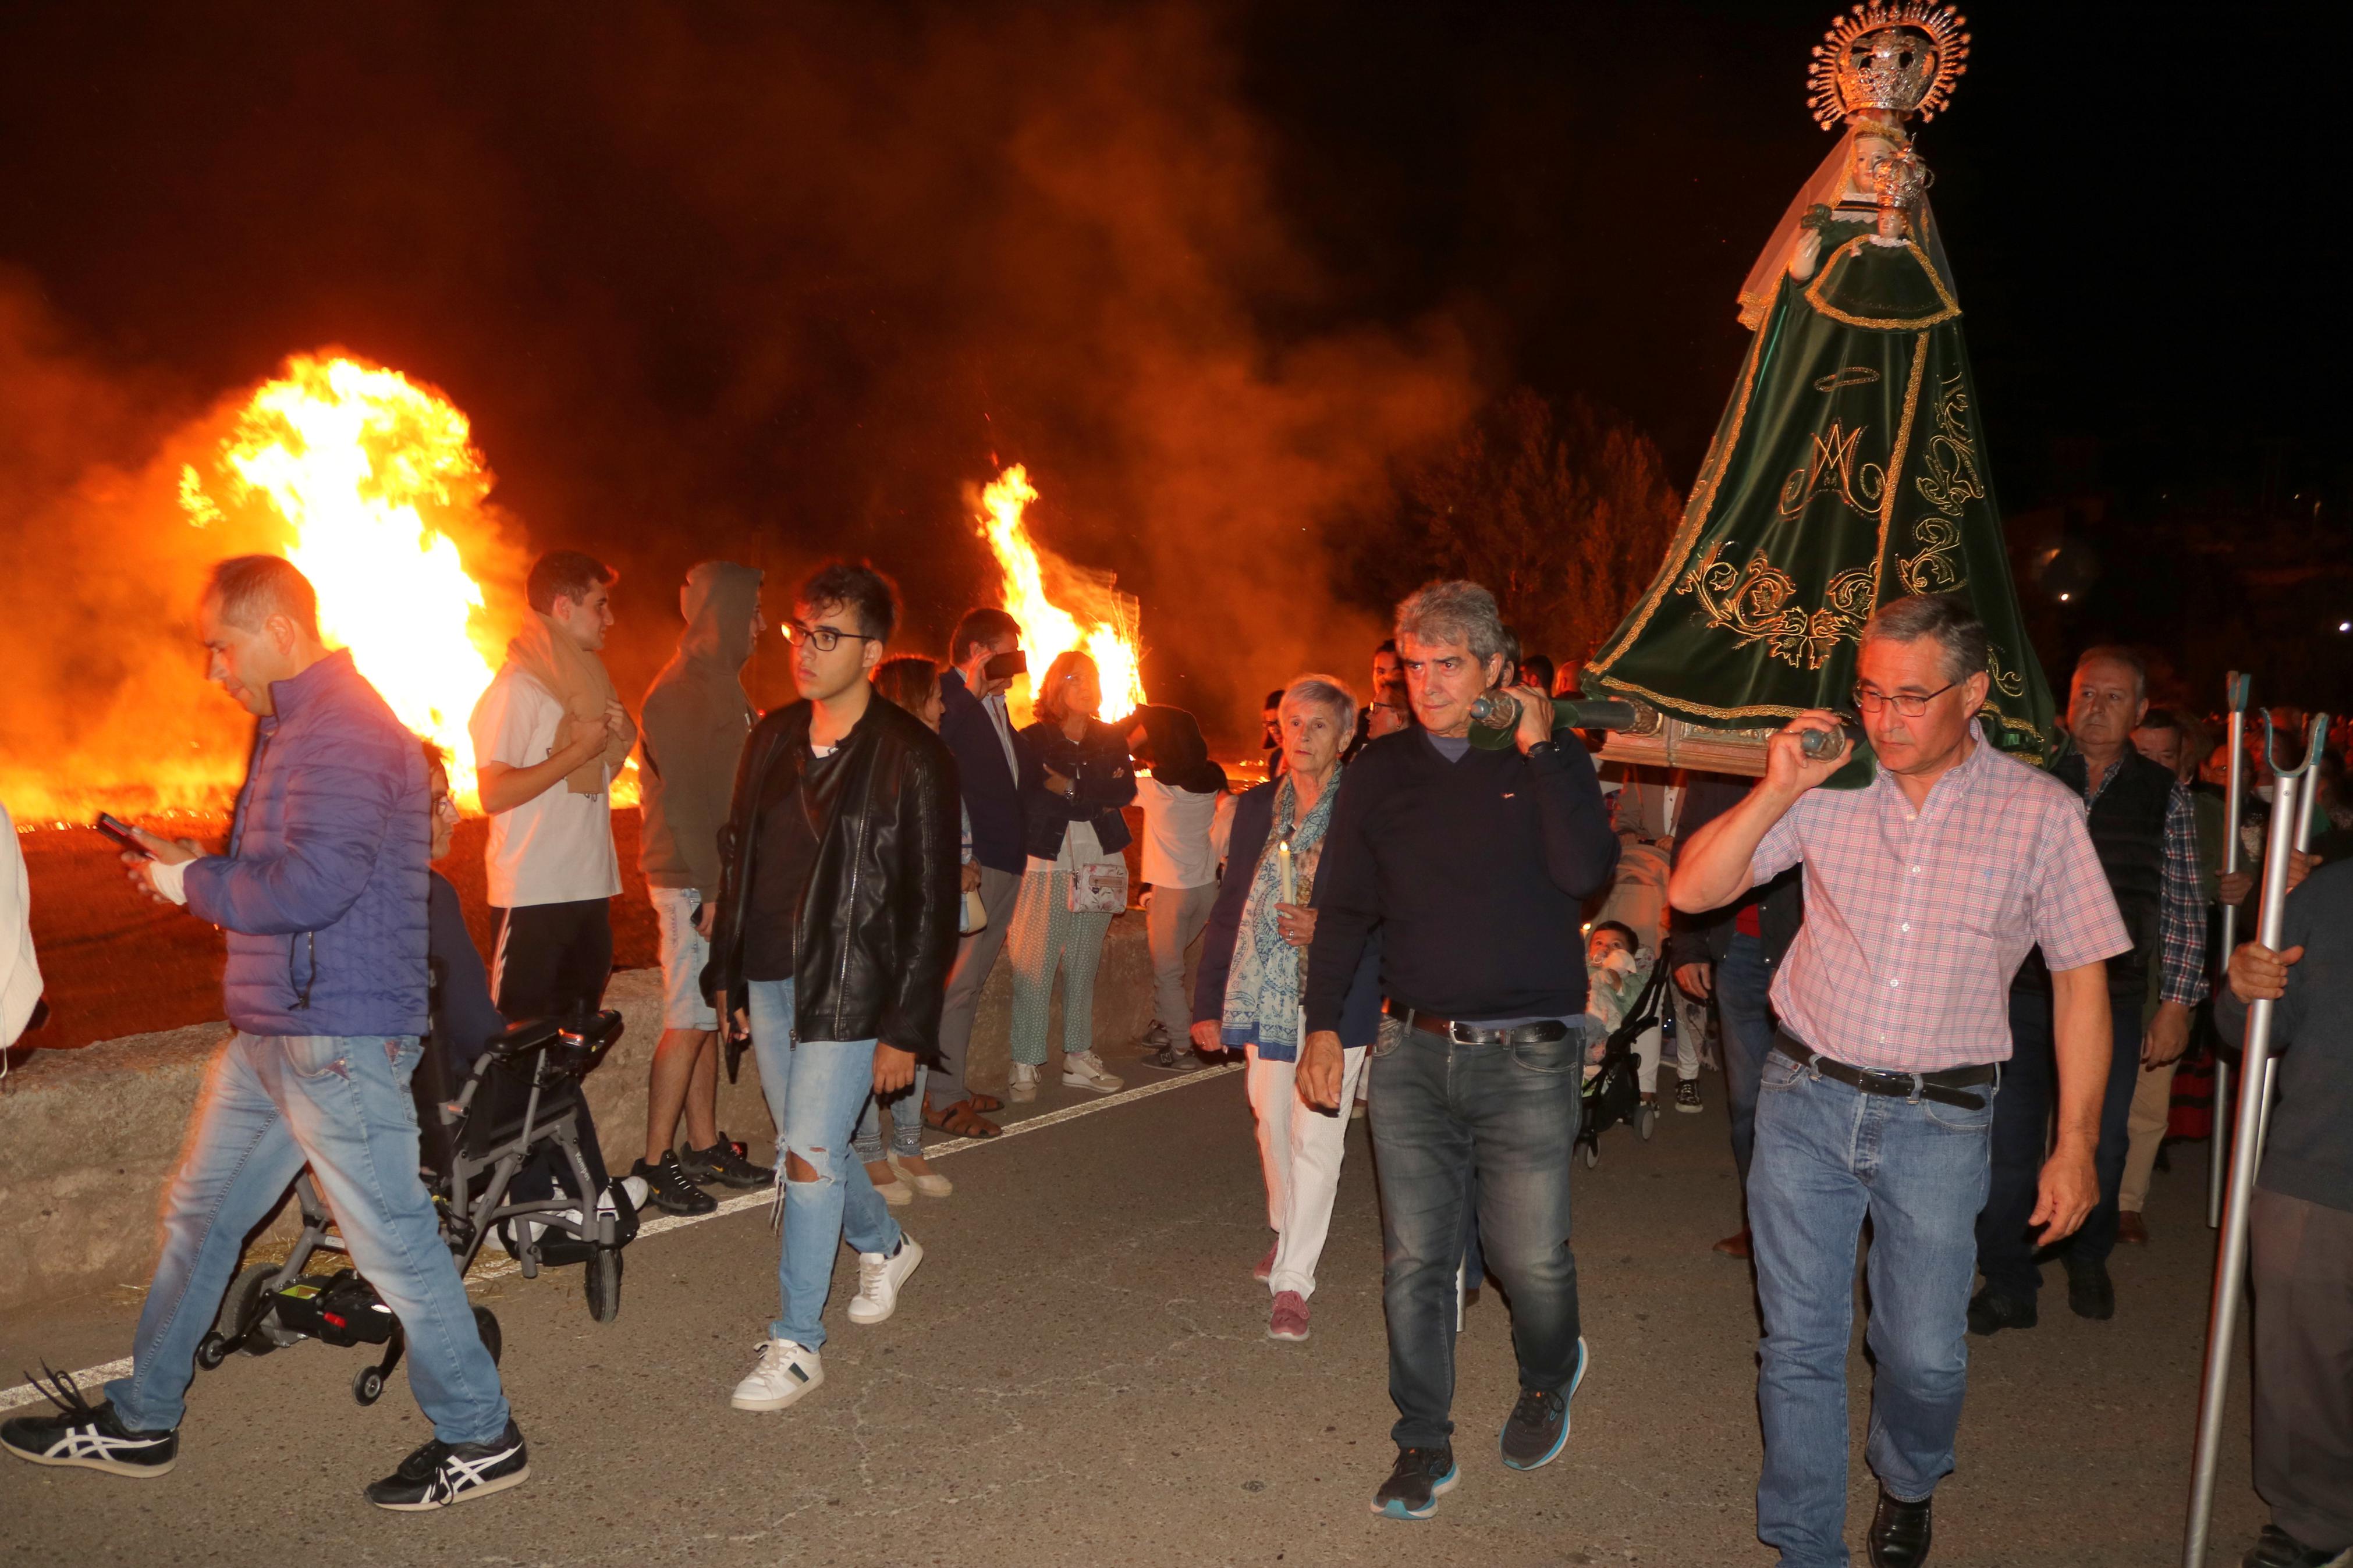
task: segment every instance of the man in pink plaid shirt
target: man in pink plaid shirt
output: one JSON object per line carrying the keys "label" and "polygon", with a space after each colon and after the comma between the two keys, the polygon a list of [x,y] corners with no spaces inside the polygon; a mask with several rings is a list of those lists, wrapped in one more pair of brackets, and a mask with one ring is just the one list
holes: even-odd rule
{"label": "man in pink plaid shirt", "polygon": [[1673,907],[1694,912],[1721,906],[1794,864],[1804,867],[1806,921],[1771,991],[1782,1027],[1763,1071],[1747,1194],[1764,1327],[1758,1397],[1767,1454],[1758,1489],[1758,1533],[1788,1568],[1843,1568],[1849,1430],[1845,1388],[1857,1239],[1864,1218],[1872,1221],[1870,1345],[1877,1361],[1867,1459],[1881,1486],[1868,1542],[1873,1568],[1914,1568],[1927,1559],[1932,1490],[1950,1469],[1966,1380],[1966,1310],[1976,1262],[1974,1222],[1987,1197],[1993,1100],[2010,1045],[2007,993],[2024,955],[2039,945],[2053,975],[2059,1128],[2031,1222],[2047,1243],[2073,1232],[2097,1200],[2094,1159],[2112,1039],[2104,963],[2131,945],[2073,791],[1987,743],[1974,723],[1989,689],[1986,630],[1957,599],[1934,595],[1886,603],[1862,631],[1854,698],[1877,757],[1878,777],[1860,791],[1818,791],[1845,758],[1808,759],[1802,733],[1839,727],[1830,712],[1802,713],[1771,743],[1766,777],[1739,805],[1693,836],[1670,884]]}

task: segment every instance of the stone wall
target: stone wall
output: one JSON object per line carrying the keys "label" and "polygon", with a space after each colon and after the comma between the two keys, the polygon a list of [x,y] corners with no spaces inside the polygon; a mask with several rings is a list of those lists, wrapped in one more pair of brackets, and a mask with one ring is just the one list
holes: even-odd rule
{"label": "stone wall", "polygon": [[[0,1310],[67,1298],[119,1284],[145,1285],[158,1251],[158,1199],[177,1160],[206,1067],[227,1029],[215,1024],[120,1039],[72,1051],[40,1052],[0,1083]],[[660,1026],[659,971],[640,969],[616,973],[606,1000],[628,1021],[625,1035],[586,1085],[607,1164],[618,1174],[642,1153],[647,1066]],[[1094,1038],[1099,1047],[1134,1041],[1151,1020],[1151,973],[1142,916],[1132,913],[1114,921],[1094,991]],[[1008,1072],[1009,968],[1001,961],[985,993],[968,1064],[975,1086],[1001,1095]],[[745,1054],[738,1083],[721,1082],[719,1123],[765,1163],[773,1129],[759,1087],[754,1057]],[[1050,1032],[1050,1070],[1059,1073],[1060,1002]],[[292,1231],[290,1203],[264,1228]]]}

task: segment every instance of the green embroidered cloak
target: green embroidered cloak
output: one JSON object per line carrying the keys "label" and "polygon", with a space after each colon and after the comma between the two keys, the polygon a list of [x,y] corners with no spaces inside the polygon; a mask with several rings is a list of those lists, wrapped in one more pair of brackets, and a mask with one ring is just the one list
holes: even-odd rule
{"label": "green embroidered cloak", "polygon": [[1958,306],[1930,253],[1910,240],[1881,241],[1870,221],[1847,209],[1823,216],[1818,266],[1805,281],[1782,275],[1775,302],[1756,335],[1660,574],[1586,669],[1585,689],[1594,696],[1631,696],[1696,725],[1715,729],[1768,729],[1810,707],[1852,712],[1858,633],[1880,602],[1911,594],[1951,593],[1968,601],[1990,631],[1993,664],[1984,726],[2001,748],[2042,763],[2054,742],[2053,701],[2023,626],[1985,458]]}

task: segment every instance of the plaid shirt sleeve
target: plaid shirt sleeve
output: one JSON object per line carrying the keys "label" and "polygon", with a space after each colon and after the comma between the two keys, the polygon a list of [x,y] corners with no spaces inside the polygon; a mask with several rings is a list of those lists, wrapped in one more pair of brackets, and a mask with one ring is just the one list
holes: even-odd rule
{"label": "plaid shirt sleeve", "polygon": [[1802,796],[1767,830],[1752,855],[1750,872],[1751,887],[1760,887],[1802,859],[1803,847],[1797,819],[1810,799],[1810,795]]}
{"label": "plaid shirt sleeve", "polygon": [[2055,972],[2078,968],[2129,952],[2133,944],[2088,832],[2085,811],[2079,800],[2054,800],[2049,807],[2037,859],[2041,873],[2034,891],[2033,931],[2049,968]]}
{"label": "plaid shirt sleeve", "polygon": [[2208,994],[2204,970],[2206,932],[2193,800],[2186,786],[2177,783],[2171,793],[2166,819],[2159,925],[2161,973],[2160,1000],[2194,1005]]}

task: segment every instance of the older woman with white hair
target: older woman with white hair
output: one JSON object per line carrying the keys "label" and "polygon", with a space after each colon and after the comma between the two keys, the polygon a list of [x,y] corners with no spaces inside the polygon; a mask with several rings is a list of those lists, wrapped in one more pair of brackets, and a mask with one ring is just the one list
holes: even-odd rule
{"label": "older woman with white hair", "polygon": [[[1303,675],[1282,692],[1278,711],[1284,773],[1240,796],[1233,818],[1226,876],[1206,931],[1195,994],[1192,1038],[1202,1049],[1241,1048],[1247,1053],[1248,1092],[1257,1123],[1274,1244],[1254,1272],[1274,1296],[1268,1333],[1277,1340],[1305,1340],[1316,1265],[1326,1237],[1344,1153],[1347,1118],[1300,1102],[1295,1086],[1306,950],[1314,934],[1313,887],[1342,771],[1340,753],[1355,731],[1356,700],[1345,685],[1330,676]],[[1348,1104],[1379,1024],[1378,947],[1369,942],[1348,991],[1342,1026],[1345,1081],[1340,1104]]]}

